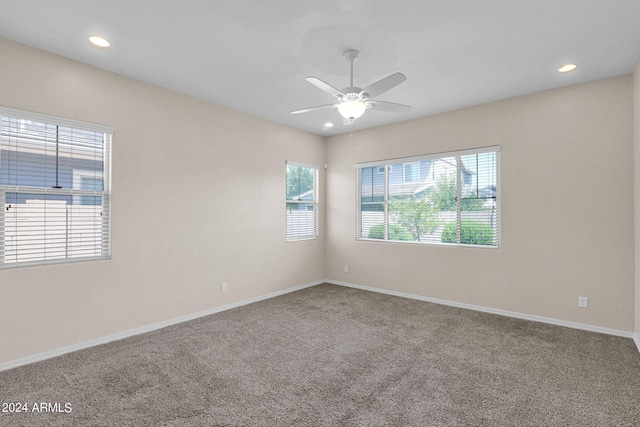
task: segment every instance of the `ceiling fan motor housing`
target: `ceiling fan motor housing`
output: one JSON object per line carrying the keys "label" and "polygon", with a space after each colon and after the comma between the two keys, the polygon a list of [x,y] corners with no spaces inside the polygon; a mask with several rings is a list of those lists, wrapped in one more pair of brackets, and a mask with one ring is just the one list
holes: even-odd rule
{"label": "ceiling fan motor housing", "polygon": [[361,88],[355,87],[348,87],[342,90],[345,96],[340,100],[342,101],[346,101],[361,100],[365,99],[364,94],[361,96],[359,95],[362,90]]}

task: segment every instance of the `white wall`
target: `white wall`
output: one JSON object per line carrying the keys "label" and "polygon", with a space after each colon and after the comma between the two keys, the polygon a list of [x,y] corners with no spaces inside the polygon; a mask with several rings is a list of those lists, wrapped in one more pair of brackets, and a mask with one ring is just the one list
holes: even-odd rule
{"label": "white wall", "polygon": [[[0,38],[0,105],[111,126],[116,129],[113,145],[113,207],[112,260],[0,271],[0,363],[6,362],[98,338],[323,279],[324,275],[324,236],[315,241],[285,243],[285,160],[322,165],[326,161],[323,138],[288,128],[8,41]],[[229,292],[220,294],[221,281],[228,282]],[[321,169],[321,185],[325,174]]]}
{"label": "white wall", "polygon": [[[328,138],[326,275],[328,279],[497,309],[626,331],[634,330],[634,281],[633,122],[632,75],[627,75],[507,100],[377,128]],[[356,241],[355,186],[354,163],[442,152],[491,145],[501,145],[501,250]],[[577,308],[578,295],[589,297],[589,309]],[[349,273],[344,273],[343,264],[349,264]]]}

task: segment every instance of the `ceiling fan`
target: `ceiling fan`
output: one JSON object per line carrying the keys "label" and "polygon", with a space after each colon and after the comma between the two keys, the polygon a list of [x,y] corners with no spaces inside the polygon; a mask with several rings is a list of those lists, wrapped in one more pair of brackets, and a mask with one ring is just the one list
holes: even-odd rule
{"label": "ceiling fan", "polygon": [[406,80],[406,76],[399,72],[397,72],[378,81],[363,89],[353,86],[353,64],[359,56],[358,50],[348,50],[344,52],[344,56],[350,63],[350,86],[342,90],[339,90],[325,82],[315,77],[308,77],[306,80],[323,91],[337,98],[338,102],[334,104],[329,104],[297,110],[290,112],[293,114],[299,114],[327,108],[337,108],[344,120],[345,125],[352,124],[354,120],[360,117],[369,108],[381,111],[394,112],[403,112],[411,110],[411,106],[407,105],[383,101],[378,101],[371,98],[379,95],[391,89]]}

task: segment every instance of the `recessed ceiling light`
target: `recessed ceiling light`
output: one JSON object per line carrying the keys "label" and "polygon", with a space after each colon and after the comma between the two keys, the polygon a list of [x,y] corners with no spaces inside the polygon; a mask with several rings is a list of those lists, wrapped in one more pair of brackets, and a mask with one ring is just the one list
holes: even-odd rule
{"label": "recessed ceiling light", "polygon": [[95,36],[89,36],[89,41],[94,45],[102,48],[106,48],[110,46],[110,45],[109,41],[102,37],[93,35]]}
{"label": "recessed ceiling light", "polygon": [[577,65],[572,63],[569,63],[562,66],[558,69],[559,72],[564,73],[570,72],[575,70],[577,67]]}
{"label": "recessed ceiling light", "polygon": [[329,122],[328,122],[324,124],[324,128],[325,127],[329,128],[334,126],[333,123]]}

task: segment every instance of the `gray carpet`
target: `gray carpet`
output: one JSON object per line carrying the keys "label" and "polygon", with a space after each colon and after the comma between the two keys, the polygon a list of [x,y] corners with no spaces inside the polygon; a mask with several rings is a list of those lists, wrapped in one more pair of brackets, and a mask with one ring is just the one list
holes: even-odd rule
{"label": "gray carpet", "polygon": [[466,310],[331,285],[321,285],[149,333],[0,373],[0,402],[50,403],[71,404],[71,413],[0,413],[0,426],[56,425],[139,426],[492,426],[640,426],[640,356],[632,340]]}

